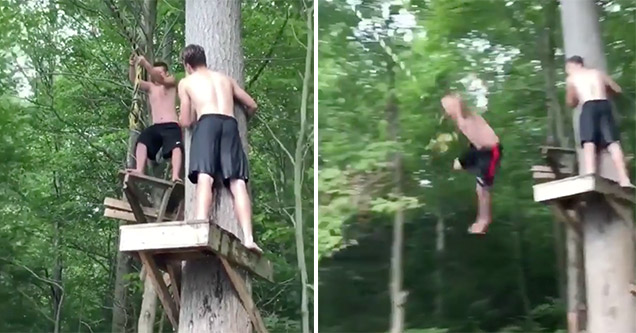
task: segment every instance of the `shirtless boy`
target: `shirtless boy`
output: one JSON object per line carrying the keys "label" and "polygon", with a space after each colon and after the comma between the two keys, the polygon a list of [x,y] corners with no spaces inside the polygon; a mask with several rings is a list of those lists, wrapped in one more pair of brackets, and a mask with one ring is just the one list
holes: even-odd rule
{"label": "shirtless boy", "polygon": [[471,143],[468,151],[454,161],[453,169],[458,170],[463,169],[475,174],[477,180],[476,189],[478,200],[478,210],[476,220],[469,228],[468,232],[474,234],[485,234],[488,227],[492,220],[491,207],[491,196],[490,189],[494,181],[494,177],[500,162],[502,148],[499,142],[499,138],[485,120],[480,116],[467,110],[463,104],[460,96],[456,94],[448,94],[440,100],[446,113],[456,124],[458,128]]}
{"label": "shirtless boy", "polygon": [[[256,102],[231,78],[223,74],[208,69],[204,50],[201,46],[191,44],[184,48],[181,55],[187,76],[179,82],[178,90],[181,106],[180,123],[182,127],[189,127],[196,121],[196,126],[193,131],[191,154],[188,177],[190,181],[196,185],[195,220],[209,220],[209,208],[212,202],[212,185],[215,180],[228,184],[233,197],[235,212],[243,233],[245,247],[258,253],[263,253],[253,239],[251,216],[251,204],[246,185],[249,177],[248,170],[248,161],[242,147],[237,121],[234,117],[234,99],[244,105],[249,113],[253,114],[257,108]],[[196,119],[192,113],[193,109],[196,113]]]}
{"label": "shirtless boy", "polygon": [[610,102],[608,100],[608,93],[621,94],[621,88],[607,75],[601,71],[584,67],[583,59],[579,56],[573,56],[566,60],[566,71],[567,75],[566,84],[566,101],[569,107],[575,107],[582,103],[582,109],[580,117],[580,140],[583,147],[585,173],[591,174],[596,172],[596,152],[597,146],[602,149],[606,148],[610,154],[617,170],[620,186],[632,186],[626,168],[623,153],[619,141],[619,133],[615,123]]}
{"label": "shirtless boy", "polygon": [[182,136],[178,121],[175,107],[176,89],[176,82],[174,77],[168,74],[168,65],[162,62],[156,62],[153,66],[142,56],[132,56],[130,60],[129,75],[131,82],[135,83],[135,67],[137,63],[142,65],[150,75],[151,81],[140,80],[139,84],[140,89],[148,93],[153,125],[143,130],[138,139],[136,146],[136,168],[128,171],[143,174],[147,159],[155,160],[157,154],[162,148],[164,159],[171,159],[172,169],[172,181],[179,181],[182,162]]}

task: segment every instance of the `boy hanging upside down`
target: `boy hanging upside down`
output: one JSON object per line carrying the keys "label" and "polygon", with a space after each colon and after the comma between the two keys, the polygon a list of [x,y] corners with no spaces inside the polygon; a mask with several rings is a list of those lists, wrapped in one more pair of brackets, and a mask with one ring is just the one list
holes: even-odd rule
{"label": "boy hanging upside down", "polygon": [[568,106],[575,107],[582,103],[582,109],[580,117],[580,142],[583,147],[585,173],[592,174],[596,172],[596,152],[597,146],[602,149],[607,148],[615,165],[618,175],[620,186],[629,187],[633,186],[630,182],[625,165],[624,156],[619,141],[619,133],[614,120],[611,105],[607,98],[608,92],[617,94],[621,94],[621,88],[607,75],[601,71],[584,67],[583,59],[579,56],[573,56],[566,60],[566,71],[567,75],[566,84],[567,89],[566,100]]}
{"label": "boy hanging upside down", "polygon": [[476,221],[469,227],[468,232],[474,234],[485,234],[488,227],[492,220],[491,207],[491,196],[490,189],[494,181],[494,177],[500,163],[502,151],[498,136],[482,117],[465,109],[460,96],[456,94],[448,94],[440,100],[446,113],[456,124],[458,128],[471,143],[468,151],[459,159],[455,159],[453,169],[458,170],[463,169],[475,174],[477,179],[476,189],[478,200],[478,211]]}
{"label": "boy hanging upside down", "polygon": [[[212,186],[214,181],[222,181],[231,190],[236,216],[243,232],[244,245],[249,249],[258,253],[263,253],[253,239],[251,216],[251,204],[246,185],[248,178],[248,161],[243,149],[238,128],[238,123],[234,116],[234,98],[243,104],[251,115],[257,110],[257,104],[233,79],[223,74],[208,69],[204,50],[201,46],[190,44],[182,52],[182,59],[187,74],[186,78],[181,80],[178,87],[179,96],[181,103],[181,114],[180,123],[182,127],[188,127],[196,121],[192,136],[192,144],[188,178],[192,183],[196,184],[195,219],[209,221],[209,211],[212,201]],[[196,119],[191,116],[191,109],[196,112]]]}

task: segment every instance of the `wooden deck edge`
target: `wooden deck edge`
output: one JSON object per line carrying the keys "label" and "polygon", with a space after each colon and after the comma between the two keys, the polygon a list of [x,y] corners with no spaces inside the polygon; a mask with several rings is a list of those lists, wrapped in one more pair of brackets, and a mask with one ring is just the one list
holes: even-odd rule
{"label": "wooden deck edge", "polygon": [[273,282],[273,265],[269,260],[250,251],[233,234],[214,224],[210,224],[206,221],[173,221],[165,222],[124,225],[120,226],[120,240],[119,251],[126,252],[151,251],[162,254],[176,252],[201,252],[210,251],[266,280]]}
{"label": "wooden deck edge", "polygon": [[587,193],[596,192],[606,195],[610,195],[616,198],[629,201],[635,204],[636,200],[634,196],[634,189],[628,189],[620,187],[617,183],[601,177],[597,175],[590,174],[571,177],[560,179],[554,181],[533,185],[534,199],[537,202],[549,202],[555,200],[560,200]]}

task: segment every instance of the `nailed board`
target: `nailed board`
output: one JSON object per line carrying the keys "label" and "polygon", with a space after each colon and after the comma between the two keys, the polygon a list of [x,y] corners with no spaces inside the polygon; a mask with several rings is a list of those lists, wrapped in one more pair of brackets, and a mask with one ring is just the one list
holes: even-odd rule
{"label": "nailed board", "polygon": [[119,250],[123,252],[151,251],[155,254],[171,253],[204,252],[212,252],[245,269],[273,283],[273,266],[269,260],[250,251],[232,234],[218,226],[205,221],[175,221],[169,222],[150,223],[127,225],[120,226],[120,243]]}
{"label": "nailed board", "polygon": [[594,192],[612,196],[618,199],[628,201],[632,203],[636,203],[634,188],[622,188],[616,183],[612,181],[593,174],[570,177],[536,185],[533,186],[534,194],[534,200],[537,202],[547,202],[566,199],[579,195]]}
{"label": "nailed board", "polygon": [[184,200],[185,194],[185,188],[182,182],[175,183],[171,181],[142,174],[137,174],[123,170],[119,170],[119,177],[122,182],[128,177],[128,182],[131,188],[132,193],[142,207],[153,207],[150,196],[150,190],[153,188],[158,188],[164,191],[173,188],[166,208],[166,212],[172,212],[176,211],[180,203]]}

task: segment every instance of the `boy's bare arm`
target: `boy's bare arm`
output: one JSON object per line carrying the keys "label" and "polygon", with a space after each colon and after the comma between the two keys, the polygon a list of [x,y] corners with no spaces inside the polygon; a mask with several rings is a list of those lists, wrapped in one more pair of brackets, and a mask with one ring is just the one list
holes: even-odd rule
{"label": "boy's bare arm", "polygon": [[566,104],[570,107],[575,108],[578,104],[578,100],[576,90],[573,85],[568,81],[570,80],[566,80]]}
{"label": "boy's bare arm", "polygon": [[176,79],[172,76],[168,76],[164,75],[159,71],[154,68],[143,56],[139,56],[138,58],[139,63],[143,66],[154,81],[169,88],[176,86]]}
{"label": "boy's bare arm", "polygon": [[620,86],[608,75],[602,72],[601,72],[605,85],[609,87],[613,93],[617,94],[621,94],[622,92],[622,90]]}
{"label": "boy's bare arm", "polygon": [[258,106],[251,96],[244,90],[243,90],[235,80],[230,78],[232,85],[234,98],[238,100],[242,104],[247,108],[248,114],[252,115],[256,110]]}
{"label": "boy's bare arm", "polygon": [[190,127],[193,121],[192,119],[191,104],[190,98],[187,92],[187,79],[184,79],[179,82],[178,89],[178,93],[180,101],[180,111],[179,122],[181,127],[185,128]]}
{"label": "boy's bare arm", "polygon": [[[135,55],[133,54],[130,59],[129,62],[129,78],[130,82],[134,85],[136,80],[137,73],[135,68],[137,64]],[[146,81],[140,79],[139,84],[141,90],[148,91],[150,88],[150,83]]]}

